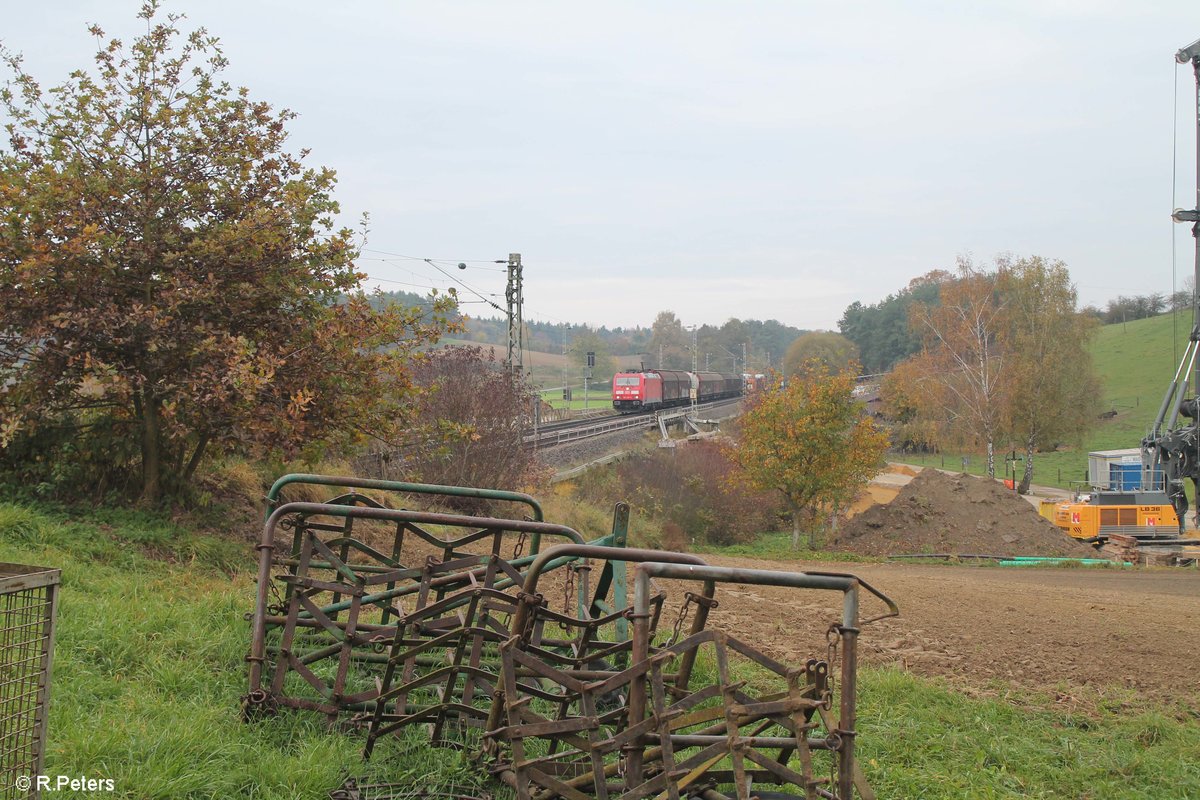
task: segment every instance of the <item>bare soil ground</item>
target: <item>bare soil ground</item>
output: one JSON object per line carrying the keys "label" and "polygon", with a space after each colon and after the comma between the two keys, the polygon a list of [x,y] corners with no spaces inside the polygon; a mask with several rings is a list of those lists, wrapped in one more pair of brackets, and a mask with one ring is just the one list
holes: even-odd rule
{"label": "bare soil ground", "polygon": [[[907,563],[817,564],[712,556],[707,560],[720,565],[791,571],[822,570],[855,574],[898,602],[902,615],[863,627],[860,656],[867,665],[895,665],[921,675],[942,677],[964,692],[996,696],[1043,691],[1069,707],[1085,709],[1103,704],[1162,705],[1181,715],[1200,715],[1200,570],[1177,568],[1064,568],[934,565]],[[883,504],[868,504],[844,526],[835,549],[873,556],[912,553],[966,553],[1004,555],[1095,556],[1097,552],[1061,533],[1025,500],[998,482],[926,469],[886,501],[887,490],[899,475],[881,475]],[[841,598],[833,593],[731,585],[718,590],[720,605],[711,622],[792,663],[825,654],[825,630],[839,615]],[[863,599],[863,619],[884,611],[879,600]]]}
{"label": "bare soil ground", "polygon": [[[896,665],[921,675],[942,677],[963,691],[1001,697],[1012,690],[1050,693],[1067,707],[1087,709],[1095,704],[1163,705],[1181,715],[1200,715],[1200,642],[1195,625],[1200,616],[1200,572],[1176,568],[1143,568],[1138,570],[1017,568],[893,564],[806,564],[711,556],[707,560],[718,565],[794,571],[819,569],[854,573],[897,601],[902,616],[864,626],[859,657],[868,665]],[[834,593],[732,585],[717,589],[721,606],[712,613],[711,622],[793,663],[825,654],[824,632],[840,611],[840,597]],[[864,619],[884,609],[874,599],[863,602]],[[663,586],[676,598],[679,586]]]}

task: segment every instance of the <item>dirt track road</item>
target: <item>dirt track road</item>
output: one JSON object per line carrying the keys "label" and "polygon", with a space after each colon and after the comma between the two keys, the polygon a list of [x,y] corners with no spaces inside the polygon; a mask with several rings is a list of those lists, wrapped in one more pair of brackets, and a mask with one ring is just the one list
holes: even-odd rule
{"label": "dirt track road", "polygon": [[[898,664],[920,675],[944,676],[963,689],[992,695],[1013,688],[1052,692],[1064,703],[1087,705],[1099,698],[1160,703],[1200,711],[1200,571],[1166,568],[1133,571],[884,564],[807,564],[709,556],[710,564],[798,571],[813,569],[854,573],[897,601],[902,616],[866,626],[862,636],[862,660],[868,664]],[[772,643],[765,649],[777,656],[801,659],[824,654],[824,630],[838,615],[840,599],[828,593],[749,586],[731,586],[717,591],[722,606],[713,613],[712,623],[755,641]],[[884,609],[878,601],[863,601],[864,618]]]}

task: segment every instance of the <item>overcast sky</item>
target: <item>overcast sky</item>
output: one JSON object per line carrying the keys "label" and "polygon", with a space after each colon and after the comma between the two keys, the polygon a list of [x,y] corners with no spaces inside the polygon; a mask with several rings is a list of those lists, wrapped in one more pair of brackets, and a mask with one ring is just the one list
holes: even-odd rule
{"label": "overcast sky", "polygon": [[[1195,208],[1195,84],[1191,68],[1176,65],[1174,53],[1200,36],[1200,2],[1035,0],[1031,2],[518,2],[312,2],[308,0],[174,1],[165,5],[222,38],[232,82],[250,87],[252,96],[297,111],[290,143],[339,173],[338,197],[349,222],[368,211],[371,231],[360,266],[384,287],[419,291],[452,285],[425,257],[503,306],[504,274],[484,261],[523,254],[527,319],[615,326],[650,325],[657,311],[670,308],[687,324],[773,318],[797,327],[833,329],[849,302],[874,303],[930,269],[952,267],[959,253],[987,262],[1000,252],[1060,259],[1068,263],[1082,302],[1101,305],[1116,295],[1171,291],[1174,241],[1177,285],[1194,269],[1191,231],[1169,221],[1172,207]],[[125,38],[137,32],[136,2],[58,0],[6,6],[0,38],[46,86],[91,61],[90,22]],[[476,303],[463,309],[486,317],[493,310]]]}

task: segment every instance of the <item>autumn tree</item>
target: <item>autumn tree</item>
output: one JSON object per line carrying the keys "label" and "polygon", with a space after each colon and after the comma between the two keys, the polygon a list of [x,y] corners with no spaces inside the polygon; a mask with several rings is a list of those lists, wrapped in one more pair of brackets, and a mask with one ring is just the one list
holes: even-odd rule
{"label": "autumn tree", "polygon": [[1076,311],[1077,296],[1065,264],[1036,256],[1014,260],[1002,260],[999,272],[1000,288],[1007,304],[1006,325],[1001,339],[1007,359],[1008,379],[1007,427],[1013,439],[1025,448],[1024,472],[1018,491],[1027,492],[1034,474],[1033,455],[1038,448],[1064,441],[1079,443],[1100,412],[1101,387],[1087,346],[1097,326],[1094,320]]}
{"label": "autumn tree", "polygon": [[90,461],[91,473],[75,473],[72,481],[136,479],[142,498],[151,502],[187,482],[207,453],[276,449],[284,453],[357,443],[368,433],[385,437],[403,425],[411,378],[408,367],[416,350],[437,336],[447,300],[425,310],[392,306],[375,310],[359,291],[354,232],[336,226],[335,174],[285,149],[291,111],[277,110],[220,80],[226,62],[217,40],[202,29],[184,35],[174,15],[163,20],[154,0],[140,10],[148,30],[127,48],[95,27],[95,71],[77,70],[60,86],[45,91],[11,51],[2,53],[12,77],[0,96],[8,118],[8,148],[0,152],[0,457],[11,468]]}
{"label": "autumn tree", "polygon": [[760,394],[739,421],[740,433],[730,453],[740,467],[743,479],[756,489],[780,492],[792,516],[792,545],[797,548],[803,528],[808,527],[810,548],[816,546],[816,530],[821,514],[830,511],[856,493],[880,468],[887,445],[887,436],[864,411],[862,405],[853,398],[855,368],[832,372],[820,362],[810,362],[806,368],[782,386]]}
{"label": "autumn tree", "polygon": [[785,354],[783,362],[783,371],[786,376],[800,372],[809,361],[818,360],[832,371],[840,371],[857,362],[857,347],[847,338],[837,333],[824,331],[814,331],[803,334],[794,341]]}
{"label": "autumn tree", "polygon": [[[535,484],[546,476],[534,450],[523,445],[524,428],[538,399],[537,391],[521,378],[515,378],[480,347],[447,347],[438,349],[413,369],[414,380],[421,389],[405,440],[411,454],[406,460],[406,479],[441,484],[476,486],[518,490]],[[461,511],[476,511],[479,504],[469,499],[451,501]]]}
{"label": "autumn tree", "polygon": [[900,362],[884,377],[881,386],[882,413],[890,422],[892,443],[895,448],[905,451],[925,451],[937,447],[943,437],[942,424],[944,420],[936,410],[943,406],[941,398],[943,389],[936,375],[926,374],[919,359],[910,358]]}
{"label": "autumn tree", "polygon": [[960,257],[957,278],[940,286],[940,301],[935,305],[915,302],[910,310],[910,323],[922,338],[922,352],[912,358],[918,365],[915,371],[936,381],[936,391],[931,387],[924,394],[931,406],[926,413],[937,415],[946,430],[961,443],[981,442],[985,448],[987,475],[995,475],[995,442],[1002,432],[1006,416],[1007,380],[1012,368],[1002,356],[1001,338],[1006,324],[1006,301],[998,290],[996,275],[975,266],[968,257]]}

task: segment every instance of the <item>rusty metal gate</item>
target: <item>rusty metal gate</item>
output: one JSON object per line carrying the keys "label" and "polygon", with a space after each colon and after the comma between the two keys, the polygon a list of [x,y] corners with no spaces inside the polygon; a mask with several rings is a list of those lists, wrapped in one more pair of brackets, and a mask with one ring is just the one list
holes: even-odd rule
{"label": "rusty metal gate", "polygon": [[[679,554],[651,552],[652,562],[639,565],[633,606],[623,614],[633,622],[628,664],[597,670],[593,651],[566,660],[539,641],[540,617],[553,618],[537,600],[538,564],[531,568],[510,639],[502,645],[503,691],[494,701],[487,734],[494,772],[515,789],[519,800],[636,798],[701,796],[707,799],[789,796],[762,790],[764,785],[793,786],[801,798],[851,798],[856,787],[863,798],[872,796],[854,757],[860,587],[884,601],[890,617],[898,611],[888,598],[849,574],[793,573],[711,567]],[[715,589],[720,582],[837,591],[843,594],[842,620],[831,627],[829,645],[841,645],[840,678],[836,699],[829,660],[815,657],[793,667],[766,656],[760,649],[727,633],[706,628],[710,612],[718,606]],[[687,594],[671,636],[660,646],[653,642],[661,594],[653,589],[652,578],[701,581],[701,592]],[[576,545],[548,549],[542,559],[578,550]],[[688,634],[681,628],[691,606],[695,609]],[[626,698],[617,708],[604,708],[615,694]],[[586,632],[597,619],[575,620]],[[624,558],[642,560],[636,551]]]}
{"label": "rusty metal gate", "polygon": [[[279,479],[268,498],[269,514],[259,546],[259,580],[250,651],[250,691],[243,704],[248,717],[280,706],[313,710],[366,730],[364,756],[369,758],[380,739],[413,725],[426,725],[430,742],[482,753],[491,772],[514,789],[519,800],[641,800],[853,799],[874,797],[856,760],[858,640],[861,625],[899,613],[892,600],[851,574],[821,572],[788,572],[712,567],[695,555],[624,548],[630,509],[618,503],[610,535],[585,544],[577,531],[541,521],[541,507],[526,494],[300,474]],[[841,613],[801,663],[785,663],[765,653],[771,643],[748,641],[740,631],[720,626],[718,585],[755,585],[841,593]],[[532,508],[536,521],[395,510],[355,490],[325,503],[284,503],[278,489],[295,482],[514,501]],[[859,603],[864,590],[887,606],[883,614],[861,621]],[[538,591],[544,576],[555,570],[562,602]],[[637,562],[634,598],[626,596],[625,569]],[[387,526],[383,540],[371,542],[362,525]],[[669,595],[659,585],[671,585],[676,612],[662,625]],[[539,552],[543,537],[567,541]]]}
{"label": "rusty metal gate", "polygon": [[[243,706],[247,717],[282,706],[316,711],[357,724],[369,719],[379,692],[379,679],[388,662],[384,648],[399,641],[413,650],[405,660],[403,675],[419,682],[407,690],[403,712],[433,723],[437,741],[446,742],[442,729],[446,721],[486,717],[486,706],[472,711],[474,702],[489,703],[498,661],[496,645],[507,637],[508,619],[524,575],[519,571],[534,560],[543,536],[581,543],[581,535],[569,528],[540,522],[387,509],[365,495],[351,492],[328,503],[286,503],[273,508],[261,538],[257,601],[251,618],[250,687]],[[530,504],[540,518],[542,510],[526,494],[304,475],[287,477],[332,485],[354,484],[435,493],[438,489]],[[354,527],[356,520],[387,524],[386,546],[371,544]],[[603,541],[623,544],[628,518],[628,507],[621,505],[614,517],[614,529]],[[602,581],[624,588],[624,572],[609,569]]]}

